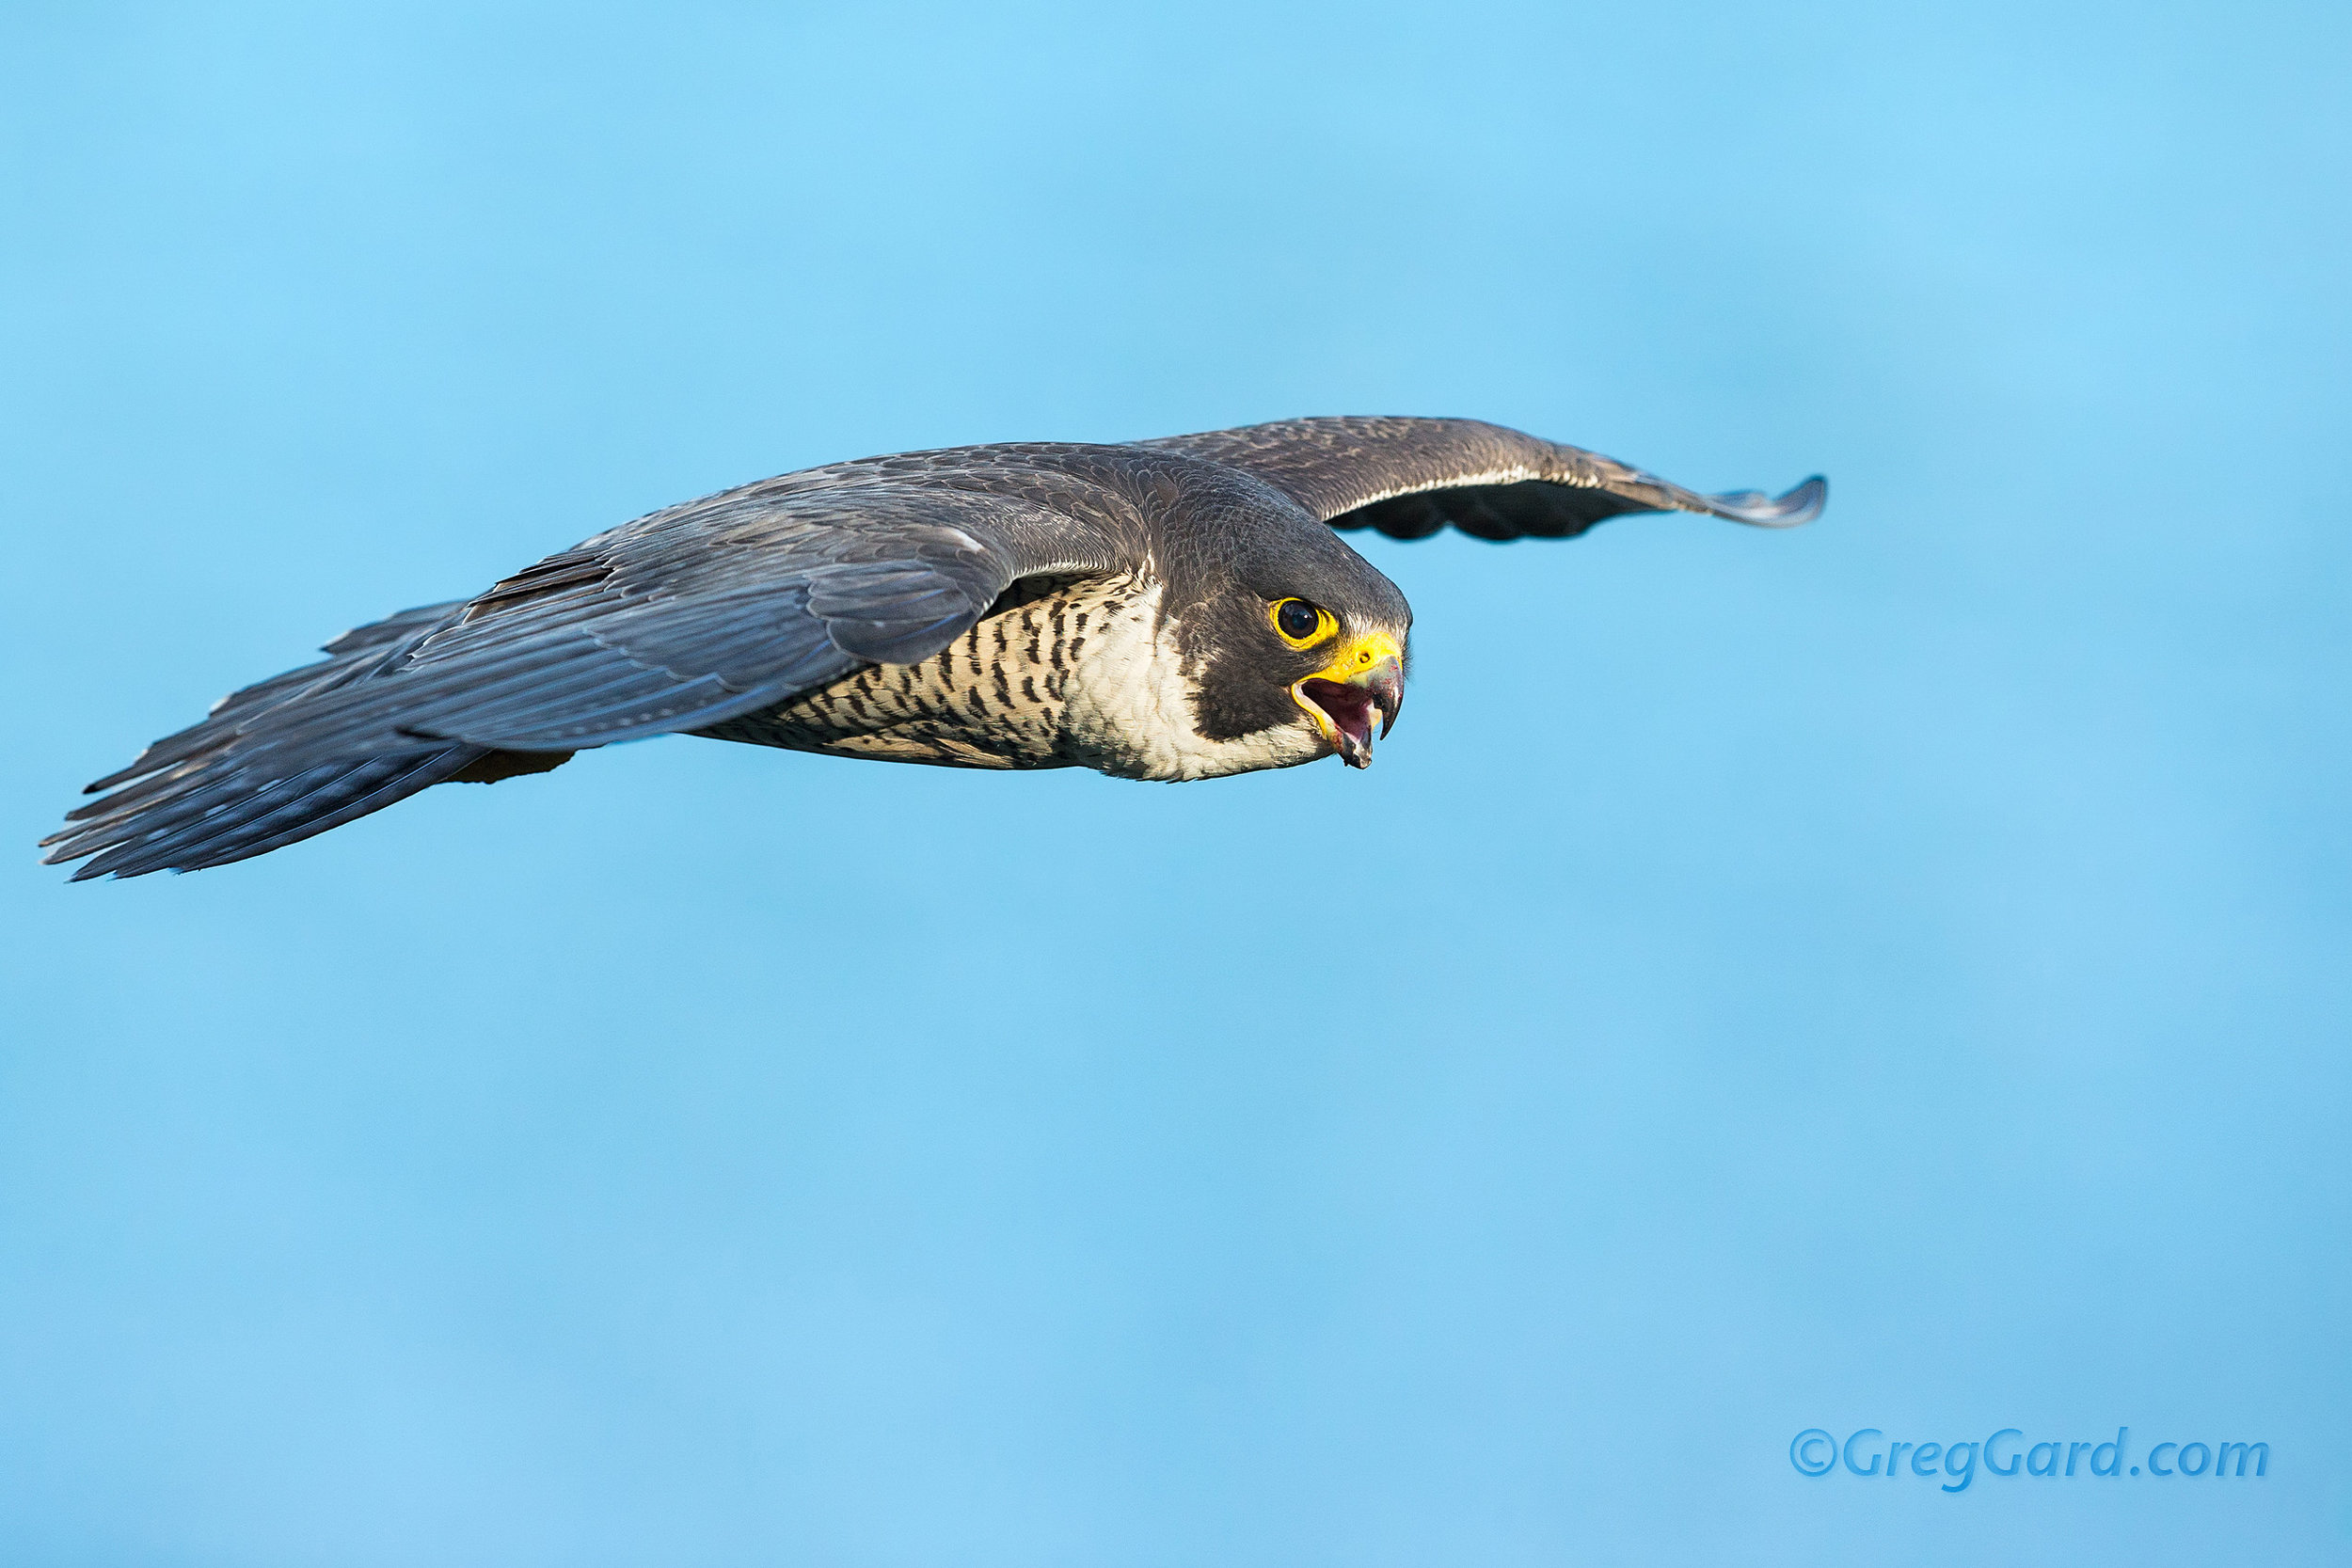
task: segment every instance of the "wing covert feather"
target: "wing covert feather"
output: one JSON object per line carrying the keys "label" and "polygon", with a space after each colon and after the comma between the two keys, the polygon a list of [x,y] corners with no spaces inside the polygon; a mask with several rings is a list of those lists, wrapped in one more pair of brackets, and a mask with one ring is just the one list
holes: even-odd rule
{"label": "wing covert feather", "polygon": [[874,662],[913,662],[936,652],[966,629],[1014,579],[1037,571],[1105,568],[1110,562],[1080,524],[1015,495],[901,481],[722,496],[654,515],[525,569],[463,605],[453,619],[406,644],[382,672],[249,717],[240,727],[246,750],[289,771],[332,759],[430,750],[455,742],[508,750],[572,750],[703,726],[781,702]]}

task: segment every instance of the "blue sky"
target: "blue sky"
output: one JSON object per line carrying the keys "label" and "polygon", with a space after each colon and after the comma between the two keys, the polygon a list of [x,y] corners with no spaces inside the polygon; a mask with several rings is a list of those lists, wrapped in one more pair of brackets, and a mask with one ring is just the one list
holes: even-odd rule
{"label": "blue sky", "polygon": [[[2341,1561],[2352,1539],[2348,993],[2345,430],[2352,29],[2325,7],[278,8],[0,7],[0,503],[11,561],[0,809],[24,854],[0,886],[0,1556],[26,1565]],[[819,461],[968,440],[1125,437],[1332,412],[1471,414],[1607,451],[1705,489],[1834,479],[1828,516],[1795,535],[1631,518],[1567,546],[1366,545],[1417,608],[1415,682],[1380,761],[1177,787],[890,768],[677,739],[614,749],[546,778],[431,793],[299,847],[219,872],[69,889],[28,852],[85,781],[353,623],[451,596],[650,507]],[[1788,1458],[1802,1428],[1941,1442],[2111,1438],[2269,1442],[2262,1481],[1807,1479]]]}

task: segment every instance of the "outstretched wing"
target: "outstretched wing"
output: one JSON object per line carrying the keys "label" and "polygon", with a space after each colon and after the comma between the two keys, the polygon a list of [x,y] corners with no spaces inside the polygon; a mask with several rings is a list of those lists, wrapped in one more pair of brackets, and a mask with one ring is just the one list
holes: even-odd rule
{"label": "outstretched wing", "polygon": [[1142,447],[1173,450],[1240,467],[1277,486],[1337,530],[1370,528],[1398,540],[1422,539],[1449,526],[1487,540],[1575,537],[1607,517],[1637,512],[1685,511],[1759,527],[1794,527],[1818,515],[1826,499],[1826,481],[1816,475],[1775,499],[1754,491],[1705,496],[1603,456],[1484,422],[1461,420],[1350,417],[1296,420],[1135,443]]}
{"label": "outstretched wing", "polygon": [[466,771],[496,752],[558,753],[716,722],[786,702],[871,663],[914,663],[946,647],[1014,581],[1035,574],[1111,571],[1126,546],[1121,497],[1061,474],[1031,475],[1013,464],[965,465],[947,452],[839,466],[765,482],[650,515],[537,563],[469,600],[409,611],[330,642],[329,658],[232,694],[200,724],[153,744],[130,767],[89,786],[114,792],[74,813],[48,858],[52,863],[96,856],[76,878],[219,864],[303,838]]}

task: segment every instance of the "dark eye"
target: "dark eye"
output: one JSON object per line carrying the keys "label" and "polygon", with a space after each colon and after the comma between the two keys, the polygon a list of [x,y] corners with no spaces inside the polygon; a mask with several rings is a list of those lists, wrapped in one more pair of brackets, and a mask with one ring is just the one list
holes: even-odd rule
{"label": "dark eye", "polygon": [[1315,607],[1298,598],[1283,599],[1277,607],[1275,617],[1277,626],[1283,636],[1296,642],[1304,642],[1314,637],[1322,626],[1323,618]]}

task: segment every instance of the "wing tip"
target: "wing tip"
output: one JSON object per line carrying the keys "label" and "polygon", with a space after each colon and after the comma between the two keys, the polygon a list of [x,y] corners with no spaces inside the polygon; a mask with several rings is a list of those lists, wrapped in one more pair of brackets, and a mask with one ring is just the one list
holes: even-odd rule
{"label": "wing tip", "polygon": [[1757,492],[1733,493],[1708,497],[1716,515],[1750,526],[1777,529],[1798,527],[1815,520],[1825,508],[1829,485],[1825,476],[1814,475],[1779,496],[1770,499]]}

